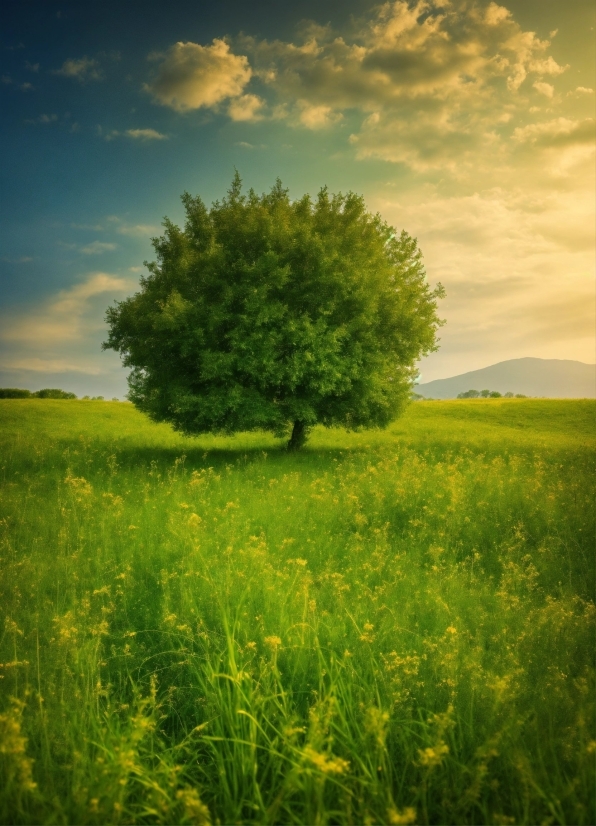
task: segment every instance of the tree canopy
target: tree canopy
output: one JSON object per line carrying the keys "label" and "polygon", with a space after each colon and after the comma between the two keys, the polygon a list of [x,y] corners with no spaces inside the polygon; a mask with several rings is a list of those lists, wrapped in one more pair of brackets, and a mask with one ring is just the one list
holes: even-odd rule
{"label": "tree canopy", "polygon": [[124,364],[131,367],[129,400],[156,421],[165,421],[187,434],[265,429],[278,435],[291,434],[290,447],[301,446],[311,425],[384,426],[397,417],[409,399],[418,358],[437,349],[437,299],[443,296],[442,286],[430,290],[416,240],[368,212],[362,197],[353,193],[332,195],[324,187],[314,201],[308,194],[293,202],[279,180],[268,194],[244,193],[238,172],[225,198],[207,208],[201,199],[186,193],[181,197],[187,214],[184,230],[164,219],[165,234],[152,240],[157,260],[146,264],[149,274],[141,279],[141,291],[108,309],[109,337],[103,346],[120,352]]}

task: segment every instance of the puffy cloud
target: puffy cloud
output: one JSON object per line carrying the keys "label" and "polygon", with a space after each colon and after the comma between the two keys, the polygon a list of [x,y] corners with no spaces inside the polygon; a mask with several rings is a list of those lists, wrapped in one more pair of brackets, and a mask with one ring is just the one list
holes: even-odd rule
{"label": "puffy cloud", "polygon": [[76,79],[80,82],[84,82],[88,80],[100,80],[104,76],[97,60],[84,57],[79,59],[67,59],[63,64],[61,68],[53,71],[53,74]]}
{"label": "puffy cloud", "polygon": [[228,113],[232,120],[237,121],[256,121],[262,119],[262,115],[260,111],[264,108],[264,103],[263,99],[256,95],[252,94],[246,94],[232,100],[228,108]]}
{"label": "puffy cloud", "polygon": [[306,101],[298,101],[299,111],[299,119],[300,123],[310,129],[314,130],[327,127],[344,118],[340,113],[334,112],[330,106],[320,105],[311,105]]}
{"label": "puffy cloud", "polygon": [[554,94],[554,87],[550,84],[546,82],[542,81],[535,81],[532,86],[540,93],[544,95],[549,98],[552,98]]}
{"label": "puffy cloud", "polygon": [[423,0],[410,4],[404,0],[396,0],[378,8],[372,20],[364,22],[358,35],[351,43],[326,29],[320,29],[300,46],[291,43],[244,40],[254,60],[255,70],[264,81],[284,95],[297,100],[307,100],[312,104],[343,108],[351,107],[371,111],[410,98],[467,99],[483,92],[490,97],[496,84],[509,82],[510,88],[518,89],[529,74],[558,74],[566,69],[544,54],[550,44],[530,32],[524,32],[506,9],[491,2],[482,14],[476,5],[461,2],[431,3]]}
{"label": "puffy cloud", "polygon": [[191,42],[179,42],[172,46],[161,60],[158,66],[156,75],[150,83],[145,86],[157,102],[181,112],[202,108],[213,108],[226,99],[239,97],[250,79],[252,72],[246,56],[234,54],[224,40],[214,39],[212,45],[204,46]]}

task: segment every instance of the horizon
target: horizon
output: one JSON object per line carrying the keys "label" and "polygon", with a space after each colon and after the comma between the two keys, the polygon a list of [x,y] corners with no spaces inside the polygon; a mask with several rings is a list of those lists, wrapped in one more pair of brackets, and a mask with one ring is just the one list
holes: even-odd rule
{"label": "horizon", "polygon": [[0,91],[5,115],[0,131],[4,161],[0,277],[0,386],[34,389],[57,387],[78,394],[121,398],[126,392],[126,373],[114,352],[101,352],[106,307],[136,291],[165,214],[178,224],[184,215],[179,197],[185,189],[210,203],[223,196],[237,167],[247,190],[268,191],[279,176],[294,199],[322,188],[362,193],[369,210],[418,239],[430,284],[443,283],[448,297],[439,304],[441,349],[419,362],[420,384],[457,376],[513,359],[538,358],[594,363],[594,40],[595,8],[582,0],[561,6],[556,0],[466,3],[461,0],[374,3],[355,0],[302,1],[291,8],[263,0],[248,8],[237,0],[211,5],[174,0],[164,14],[162,4],[107,0],[97,8],[77,3],[34,0],[5,8]]}

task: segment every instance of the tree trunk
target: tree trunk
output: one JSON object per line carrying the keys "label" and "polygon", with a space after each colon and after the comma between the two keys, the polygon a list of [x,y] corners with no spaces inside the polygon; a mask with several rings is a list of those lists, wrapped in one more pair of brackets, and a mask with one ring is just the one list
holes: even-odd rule
{"label": "tree trunk", "polygon": [[306,442],[308,434],[308,429],[304,421],[296,420],[293,426],[292,434],[287,446],[289,451],[294,451],[300,449]]}

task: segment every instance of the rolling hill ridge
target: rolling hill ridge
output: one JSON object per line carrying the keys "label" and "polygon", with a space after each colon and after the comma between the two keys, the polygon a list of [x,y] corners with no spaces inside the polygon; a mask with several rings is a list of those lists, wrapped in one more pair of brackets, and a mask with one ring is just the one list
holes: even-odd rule
{"label": "rolling hill ridge", "polygon": [[425,398],[444,399],[456,398],[458,394],[473,389],[480,391],[486,389],[497,391],[503,394],[507,392],[518,393],[533,397],[562,398],[596,398],[596,365],[572,360],[544,359],[529,357],[504,361],[481,369],[468,372],[448,378],[435,380],[417,385],[415,391]]}

